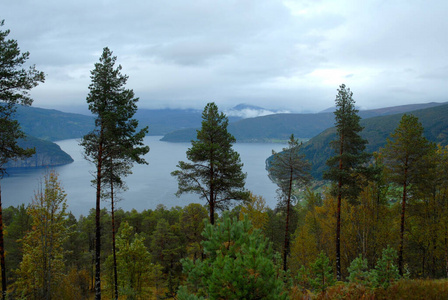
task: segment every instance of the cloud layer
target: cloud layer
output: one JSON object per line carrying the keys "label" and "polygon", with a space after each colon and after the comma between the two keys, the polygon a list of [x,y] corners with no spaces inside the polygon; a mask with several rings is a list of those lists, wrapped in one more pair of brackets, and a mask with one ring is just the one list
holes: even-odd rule
{"label": "cloud layer", "polygon": [[448,41],[446,37],[448,2],[443,0],[427,1],[340,1],[248,0],[142,1],[95,0],[61,1],[4,0],[0,4],[0,18],[6,20],[2,30],[11,29],[10,37],[18,40],[21,49],[31,53],[30,62],[47,74],[47,81],[32,91],[36,106],[45,106],[84,105],[90,81],[90,72],[106,45],[110,48],[129,77],[128,85],[140,98],[140,107],[155,108],[202,108],[207,102],[214,101],[221,107],[228,108],[242,102],[272,109],[286,109],[292,111],[319,111],[333,105],[337,87],[343,82],[350,87],[358,106],[366,108],[435,101],[439,102],[448,101]]}

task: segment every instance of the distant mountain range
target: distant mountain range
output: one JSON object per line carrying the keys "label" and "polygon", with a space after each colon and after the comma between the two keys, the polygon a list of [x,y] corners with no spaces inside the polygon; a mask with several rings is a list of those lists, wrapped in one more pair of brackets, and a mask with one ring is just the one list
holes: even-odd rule
{"label": "distant mountain range", "polygon": [[[331,137],[332,132],[330,128],[334,125],[334,114],[330,112],[311,114],[304,114],[286,113],[243,104],[226,111],[229,116],[230,123],[228,129],[236,138],[238,142],[275,142],[287,140],[292,133],[298,138],[312,138],[303,149],[307,152],[307,156],[320,171],[322,167],[321,161],[331,154],[325,147]],[[26,167],[64,164],[70,162],[71,158],[50,141],[67,139],[80,138],[93,129],[94,117],[85,115],[61,112],[56,110],[19,106],[17,112],[17,118],[23,130],[29,137],[23,145],[30,147],[36,146],[37,155],[27,161],[11,162],[10,167]],[[425,132],[440,140],[443,136],[447,136],[445,118],[441,113],[447,104],[437,103],[408,105],[361,111],[359,113],[366,125],[364,132],[369,139],[372,149],[381,144],[398,123],[402,113],[418,110],[428,111],[419,113],[428,120],[421,123],[428,125]],[[201,110],[163,109],[155,110],[141,109],[135,114],[141,127],[149,126],[149,135],[164,135],[162,140],[173,142],[189,142],[196,138],[196,130],[201,127],[202,115]],[[243,118],[256,115],[257,117]],[[39,139],[47,141],[42,143]],[[380,119],[386,116],[390,118]]]}
{"label": "distant mountain range", "polygon": [[[236,137],[237,142],[269,142],[286,141],[292,133],[299,138],[311,138],[315,136],[334,125],[334,114],[330,112],[310,114],[274,114],[252,118],[244,119],[230,123],[228,127],[229,132]],[[360,111],[359,115],[364,119],[379,116],[383,116],[400,113],[443,105],[440,103],[429,103],[423,104],[407,105]],[[196,138],[196,130],[199,128],[190,128],[174,131],[165,135],[161,140],[171,142],[188,142]]]}

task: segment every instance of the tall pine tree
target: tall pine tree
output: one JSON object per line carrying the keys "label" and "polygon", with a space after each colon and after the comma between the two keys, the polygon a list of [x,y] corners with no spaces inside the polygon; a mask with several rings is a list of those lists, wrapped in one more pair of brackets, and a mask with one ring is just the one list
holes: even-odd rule
{"label": "tall pine tree", "polygon": [[340,247],[341,225],[341,203],[343,198],[350,200],[355,201],[361,190],[365,180],[372,172],[366,165],[372,155],[365,152],[367,141],[360,136],[360,133],[363,129],[359,122],[358,110],[355,107],[355,102],[352,97],[353,93],[343,84],[339,87],[336,99],[335,124],[337,131],[337,139],[331,142],[331,146],[335,151],[336,155],[327,160],[327,164],[329,168],[324,174],[324,179],[331,180],[334,184],[332,189],[332,193],[337,199],[336,246],[336,271],[337,279],[341,281],[341,252]]}
{"label": "tall pine tree", "polygon": [[286,212],[285,235],[283,250],[283,270],[286,271],[287,265],[287,257],[289,253],[290,245],[290,237],[289,226],[291,203],[293,192],[293,188],[303,187],[310,181],[311,177],[309,173],[310,168],[310,164],[300,152],[301,144],[291,135],[287,148],[283,148],[283,151],[279,153],[273,152],[273,156],[268,170],[271,180],[277,184],[281,192],[281,197],[285,200]]}
{"label": "tall pine tree", "polygon": [[92,132],[83,137],[81,144],[84,148],[86,157],[96,165],[96,176],[93,181],[96,185],[96,215],[95,274],[95,299],[101,299],[100,262],[101,244],[100,201],[102,197],[103,177],[105,182],[114,183],[123,175],[122,171],[123,164],[128,171],[133,162],[145,163],[144,159],[141,157],[149,151],[148,147],[143,145],[143,138],[147,131],[147,127],[137,132],[138,121],[132,118],[136,112],[138,99],[134,97],[134,91],[125,88],[128,76],[121,74],[121,65],[114,69],[116,58],[106,46],[103,51],[99,61],[91,72],[91,78],[92,82],[89,86],[89,92],[87,99],[90,111],[96,115],[95,128]]}
{"label": "tall pine tree", "polygon": [[[23,149],[17,143],[18,139],[22,139],[26,136],[20,128],[19,124],[14,118],[17,104],[27,105],[31,105],[33,101],[29,94],[29,90],[37,86],[40,82],[44,82],[45,78],[44,73],[36,70],[34,65],[27,69],[23,68],[29,57],[29,52],[21,52],[19,48],[16,40],[8,39],[7,38],[11,30],[0,31],[0,101],[4,102],[0,104],[0,180],[4,176],[5,172],[4,166],[8,161],[20,158],[25,158],[30,156],[34,153],[34,149]],[[2,299],[6,299],[6,272],[4,254],[3,227],[2,211],[1,186],[0,188],[0,257],[2,284]],[[4,24],[4,19],[0,23],[1,28]]]}
{"label": "tall pine tree", "polygon": [[404,114],[398,126],[388,139],[385,148],[381,150],[384,157],[384,164],[386,175],[391,182],[401,185],[403,189],[402,196],[402,203],[400,227],[400,241],[398,255],[398,264],[399,274],[403,276],[403,259],[404,237],[405,218],[406,206],[409,190],[413,188],[413,184],[417,185],[424,177],[425,172],[428,172],[429,166],[425,158],[434,147],[423,135],[423,127],[416,116]]}
{"label": "tall pine tree", "polygon": [[218,112],[218,107],[213,103],[208,103],[205,108],[202,115],[203,120],[201,129],[197,131],[197,140],[192,141],[192,147],[187,150],[187,157],[191,162],[180,161],[177,166],[180,170],[173,171],[171,174],[178,178],[178,190],[177,195],[188,192],[196,193],[206,200],[209,207],[210,221],[214,225],[214,215],[216,209],[226,209],[229,205],[231,200],[246,200],[249,196],[249,192],[244,189],[246,174],[242,172],[242,164],[238,153],[232,148],[232,144],[237,140],[227,131],[228,119],[224,114]]}

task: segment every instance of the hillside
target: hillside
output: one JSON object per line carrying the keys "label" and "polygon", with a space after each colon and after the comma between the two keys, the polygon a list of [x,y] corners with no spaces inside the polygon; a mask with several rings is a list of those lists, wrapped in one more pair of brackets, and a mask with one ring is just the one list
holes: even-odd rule
{"label": "hillside", "polygon": [[56,110],[31,107],[18,106],[17,109],[16,117],[22,129],[27,135],[36,137],[44,140],[53,141],[65,139],[79,138],[81,137],[93,129],[94,121],[93,117],[80,114],[67,113]]}
{"label": "hillside", "polygon": [[[424,134],[427,139],[433,142],[443,145],[448,145],[448,103],[440,106],[412,111],[412,115],[417,116],[425,129]],[[366,151],[371,152],[378,151],[380,147],[384,146],[388,137],[395,129],[398,125],[403,113],[391,115],[371,118],[361,120],[361,124],[364,128],[361,134],[363,138],[367,139],[368,143]],[[313,175],[317,178],[321,178],[323,172],[326,168],[325,161],[334,154],[334,150],[329,147],[329,143],[336,138],[336,131],[334,127],[324,131],[304,144],[303,150],[308,160],[312,163],[313,169]]]}
{"label": "hillside", "polygon": [[35,148],[36,154],[29,158],[24,160],[12,161],[8,162],[5,166],[6,168],[43,167],[47,167],[62,165],[67,164],[73,162],[73,159],[66,153],[56,144],[49,141],[45,141],[34,137],[27,137],[27,140],[19,140],[19,145],[23,148]]}
{"label": "hillside", "polygon": [[[275,114],[253,118],[243,119],[229,124],[228,128],[229,132],[233,134],[238,142],[265,142],[286,141],[292,133],[298,138],[310,138],[314,137],[328,128],[334,126],[334,114],[331,112],[311,114]],[[375,117],[408,112],[417,109],[428,108],[442,105],[442,103],[428,103],[426,104],[418,104],[398,106],[378,109],[361,111],[359,115],[364,119]],[[196,132],[197,128],[190,128],[175,131],[165,135],[161,140],[171,142],[189,142],[196,138]]]}

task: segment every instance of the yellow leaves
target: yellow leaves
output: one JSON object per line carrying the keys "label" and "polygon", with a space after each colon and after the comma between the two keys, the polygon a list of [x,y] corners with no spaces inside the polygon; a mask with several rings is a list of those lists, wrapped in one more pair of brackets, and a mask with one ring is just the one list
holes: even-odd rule
{"label": "yellow leaves", "polygon": [[249,200],[242,205],[239,217],[240,221],[244,219],[244,215],[247,215],[252,224],[254,228],[258,229],[262,229],[268,220],[268,216],[266,212],[266,203],[265,199],[261,196],[254,195],[250,192]]}

